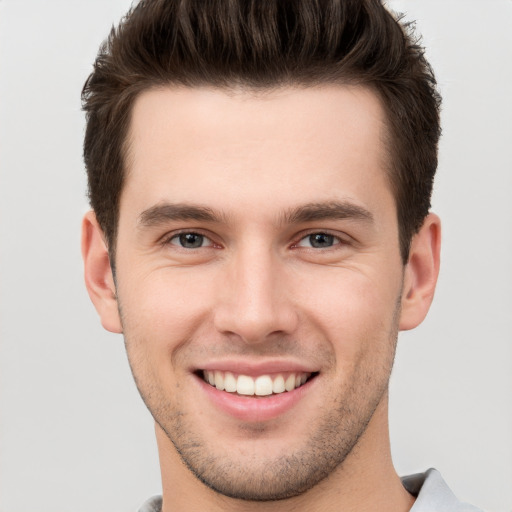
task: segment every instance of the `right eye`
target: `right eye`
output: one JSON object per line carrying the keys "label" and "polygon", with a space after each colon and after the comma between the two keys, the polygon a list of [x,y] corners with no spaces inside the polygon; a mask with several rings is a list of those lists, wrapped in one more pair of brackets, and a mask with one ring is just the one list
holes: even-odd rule
{"label": "right eye", "polygon": [[212,241],[204,235],[198,233],[192,232],[185,232],[175,235],[169,239],[168,243],[187,249],[195,249],[205,247],[209,247],[213,245]]}

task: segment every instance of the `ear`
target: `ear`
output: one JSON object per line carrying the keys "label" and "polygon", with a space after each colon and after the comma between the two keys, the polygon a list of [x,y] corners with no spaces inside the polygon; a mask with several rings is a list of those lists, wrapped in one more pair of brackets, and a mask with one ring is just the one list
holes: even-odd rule
{"label": "ear", "polygon": [[438,216],[431,213],[426,218],[420,230],[412,238],[408,262],[405,268],[403,292],[402,297],[402,307],[399,326],[400,330],[408,330],[417,327],[424,319],[430,307],[433,298],[439,272],[440,260],[441,232],[441,224]]}
{"label": "ear", "polygon": [[84,271],[85,283],[90,297],[100,317],[103,327],[110,332],[122,333],[122,329],[116,295],[115,285],[112,273],[107,247],[102,230],[97,221],[93,211],[89,211],[83,218],[82,227],[82,253],[84,264]]}

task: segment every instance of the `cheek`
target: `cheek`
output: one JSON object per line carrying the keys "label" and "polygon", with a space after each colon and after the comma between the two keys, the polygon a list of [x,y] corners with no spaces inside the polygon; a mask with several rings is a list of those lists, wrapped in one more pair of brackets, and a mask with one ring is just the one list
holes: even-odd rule
{"label": "cheek", "polygon": [[370,352],[380,353],[381,349],[389,350],[389,340],[393,342],[396,334],[397,310],[400,291],[400,279],[398,275],[390,279],[375,279],[368,273],[345,269],[333,269],[325,276],[310,276],[301,288],[309,292],[300,295],[297,301],[308,321],[330,341],[335,351],[338,365],[353,364]]}
{"label": "cheek", "polygon": [[[201,302],[195,295],[193,288],[178,279],[164,278],[161,272],[144,276],[131,275],[129,280],[119,281],[123,283],[119,290],[119,298],[126,349],[131,369],[140,393],[149,408],[158,416],[172,416],[171,411],[173,407],[180,407],[181,399],[180,383],[186,373],[184,366],[176,362],[176,354],[180,352],[180,348],[196,335],[197,326],[201,324],[200,318]],[[171,395],[173,400],[164,399]]]}
{"label": "cheek", "polygon": [[143,275],[132,274],[129,279],[122,280],[123,285],[119,289],[119,296],[124,330],[130,337],[145,339],[150,342],[144,347],[148,351],[156,351],[169,350],[185,340],[190,338],[195,331],[204,321],[210,310],[212,292],[208,280],[200,277],[199,273],[174,271],[169,268]]}
{"label": "cheek", "polygon": [[163,251],[146,242],[137,241],[128,226],[131,226],[129,216],[125,214],[125,223],[129,225],[123,228],[120,222],[116,261],[117,273],[117,292],[120,300],[124,331],[141,334],[150,335],[152,344],[168,339],[176,332],[186,328],[203,307],[207,291],[211,283],[211,279],[205,278],[205,272],[186,265],[181,267],[169,259]]}

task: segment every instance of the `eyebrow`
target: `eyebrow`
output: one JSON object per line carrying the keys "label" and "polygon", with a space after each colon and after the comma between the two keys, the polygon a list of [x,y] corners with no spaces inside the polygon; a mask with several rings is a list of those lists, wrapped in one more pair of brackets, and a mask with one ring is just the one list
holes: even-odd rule
{"label": "eyebrow", "polygon": [[292,209],[288,211],[283,215],[282,222],[289,224],[294,224],[310,222],[320,220],[335,219],[339,220],[350,219],[372,223],[374,219],[372,213],[364,207],[355,204],[349,201],[329,201],[331,202],[309,203]]}
{"label": "eyebrow", "polygon": [[[308,203],[286,211],[281,217],[280,224],[296,224],[329,219],[351,219],[373,223],[373,215],[366,209],[349,201],[332,201],[328,202]],[[161,203],[153,206],[143,211],[138,218],[138,225],[146,228],[158,226],[167,222],[188,220],[215,223],[225,223],[227,217],[222,213],[218,213],[209,207],[185,203]]]}
{"label": "eyebrow", "polygon": [[169,221],[176,221],[191,220],[216,223],[224,221],[224,215],[220,215],[210,208],[198,205],[175,203],[177,204],[163,203],[151,207],[143,211],[139,216],[138,221],[138,225],[142,227],[154,227]]}

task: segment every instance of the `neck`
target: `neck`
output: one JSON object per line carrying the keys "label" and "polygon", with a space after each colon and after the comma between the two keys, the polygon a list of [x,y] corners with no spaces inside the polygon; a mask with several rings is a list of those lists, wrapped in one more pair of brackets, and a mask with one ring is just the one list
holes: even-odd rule
{"label": "neck", "polygon": [[207,510],[211,512],[279,512],[318,510],[324,512],[344,511],[363,512],[378,510],[382,512],[408,512],[415,500],[404,488],[393,466],[391,458],[387,414],[388,401],[386,395],[375,412],[365,432],[342,464],[324,480],[304,494],[284,500],[264,502],[254,502],[230,498],[213,491],[197,479],[184,464],[174,447],[160,427],[156,426],[156,430],[162,476],[163,500],[163,512]]}

